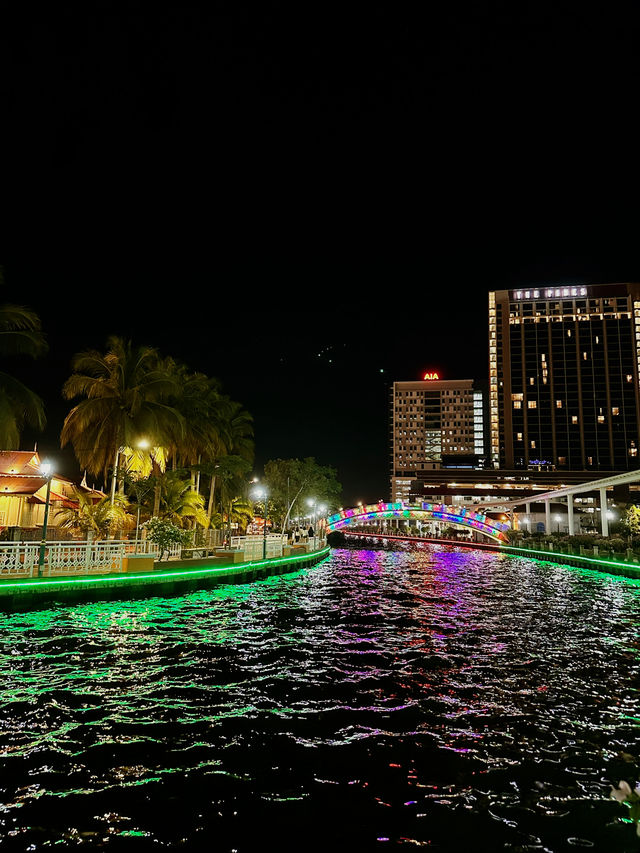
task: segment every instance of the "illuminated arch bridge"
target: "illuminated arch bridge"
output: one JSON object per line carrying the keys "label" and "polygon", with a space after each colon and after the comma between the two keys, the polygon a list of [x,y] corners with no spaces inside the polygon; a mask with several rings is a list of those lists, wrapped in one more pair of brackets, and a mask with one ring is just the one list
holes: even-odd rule
{"label": "illuminated arch bridge", "polygon": [[424,502],[418,505],[409,505],[401,503],[379,503],[343,510],[327,518],[327,528],[331,532],[351,525],[356,526],[365,522],[383,519],[409,519],[442,521],[449,524],[477,531],[492,539],[502,542],[507,542],[506,531],[510,528],[509,524],[502,523],[488,517],[484,514],[475,512],[467,507],[457,507],[441,504]]}

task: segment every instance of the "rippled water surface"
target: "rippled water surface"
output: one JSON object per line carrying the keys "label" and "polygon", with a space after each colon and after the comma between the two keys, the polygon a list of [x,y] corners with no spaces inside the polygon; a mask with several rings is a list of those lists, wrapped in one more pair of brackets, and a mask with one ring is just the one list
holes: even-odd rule
{"label": "rippled water surface", "polygon": [[640,583],[489,553],[425,547],[420,551],[338,550],[320,566],[295,574],[178,598],[96,604],[0,617],[0,802],[0,849],[12,850],[83,846],[136,851],[162,848],[211,851],[320,850],[384,851],[400,846],[438,851],[637,851],[640,847],[625,807],[607,798],[618,752],[640,755],[638,623]]}

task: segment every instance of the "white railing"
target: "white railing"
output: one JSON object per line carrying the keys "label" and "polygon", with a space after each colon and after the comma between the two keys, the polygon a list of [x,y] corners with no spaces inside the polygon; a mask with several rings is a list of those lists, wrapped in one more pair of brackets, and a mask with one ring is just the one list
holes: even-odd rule
{"label": "white railing", "polygon": [[[74,542],[62,541],[47,541],[45,547],[42,576],[77,574],[104,573],[121,571],[125,550],[122,542],[106,541],[93,542],[89,541]],[[0,577],[32,577],[38,574],[40,542],[8,542],[0,544]]]}
{"label": "white railing", "polygon": [[[124,548],[125,555],[135,554],[153,556],[159,559],[160,555],[160,547],[155,543],[145,539],[140,539],[137,543],[133,540],[107,540],[113,544],[121,544]],[[179,559],[183,546],[179,544],[173,543],[164,550],[163,560],[173,557]]]}
{"label": "white railing", "polygon": [[[236,550],[240,550],[244,552],[244,559],[248,561],[262,559],[264,555],[265,539],[262,535],[231,537],[230,544],[231,549]],[[283,545],[286,544],[286,537],[279,534],[272,534],[266,536],[266,558],[272,558],[282,556],[283,552]]]}

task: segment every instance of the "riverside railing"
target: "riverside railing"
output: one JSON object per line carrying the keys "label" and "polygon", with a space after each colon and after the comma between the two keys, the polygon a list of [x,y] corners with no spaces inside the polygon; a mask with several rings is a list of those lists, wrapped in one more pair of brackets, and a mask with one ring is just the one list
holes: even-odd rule
{"label": "riverside railing", "polygon": [[[78,574],[98,574],[121,571],[125,550],[123,542],[105,541],[83,541],[79,542],[59,541],[50,541],[45,543],[43,576]],[[0,545],[0,577],[33,577],[38,575],[40,542],[7,542]]]}
{"label": "riverside railing", "polygon": [[[230,542],[230,549],[243,551],[245,561],[262,559],[264,554],[265,537],[261,535],[247,536],[231,537]],[[283,547],[286,543],[286,537],[281,534],[272,534],[266,536],[266,558],[282,557],[283,553]]]}

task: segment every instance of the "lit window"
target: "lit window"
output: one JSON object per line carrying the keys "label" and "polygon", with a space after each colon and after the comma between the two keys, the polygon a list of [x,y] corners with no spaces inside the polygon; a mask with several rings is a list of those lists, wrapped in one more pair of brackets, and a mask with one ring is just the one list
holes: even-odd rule
{"label": "lit window", "polygon": [[612,407],[612,415],[616,416],[619,415],[619,407],[615,406],[617,407]]}
{"label": "lit window", "polygon": [[604,415],[600,415],[597,417],[598,423],[602,423],[601,424],[605,422],[605,418]]}
{"label": "lit window", "polygon": [[563,408],[563,401],[561,400],[556,400],[556,408],[561,409]]}
{"label": "lit window", "polygon": [[523,394],[521,393],[512,393],[511,397],[512,401],[519,400],[523,400]]}
{"label": "lit window", "polygon": [[583,360],[587,360],[587,352],[585,351],[583,351]]}
{"label": "lit window", "polygon": [[535,381],[534,377],[530,377],[530,384],[532,387],[535,383]]}
{"label": "lit window", "polygon": [[574,415],[571,419],[573,425],[578,423],[578,417]]}
{"label": "lit window", "polygon": [[536,448],[536,444],[535,440],[532,440],[530,443],[531,449],[535,449]]}
{"label": "lit window", "polygon": [[535,400],[529,400],[528,403],[528,408],[531,409],[536,409],[537,407],[537,401]]}
{"label": "lit window", "polygon": [[558,459],[558,464],[563,465],[567,464],[566,463],[566,457],[564,456],[559,456]]}
{"label": "lit window", "polygon": [[572,335],[572,334],[571,330],[570,329],[567,331],[567,335],[570,339]]}
{"label": "lit window", "polygon": [[626,381],[629,383],[631,383],[633,379],[633,377],[631,374],[627,374],[626,377]]}
{"label": "lit window", "polygon": [[517,435],[517,441],[522,441],[523,439],[523,434],[520,432],[518,432]]}
{"label": "lit window", "polygon": [[593,463],[593,457],[589,456],[588,458],[587,456],[587,461],[588,465],[592,465]]}
{"label": "lit window", "polygon": [[521,409],[522,407],[522,402],[518,400],[514,401],[513,402],[513,408],[516,409]]}

